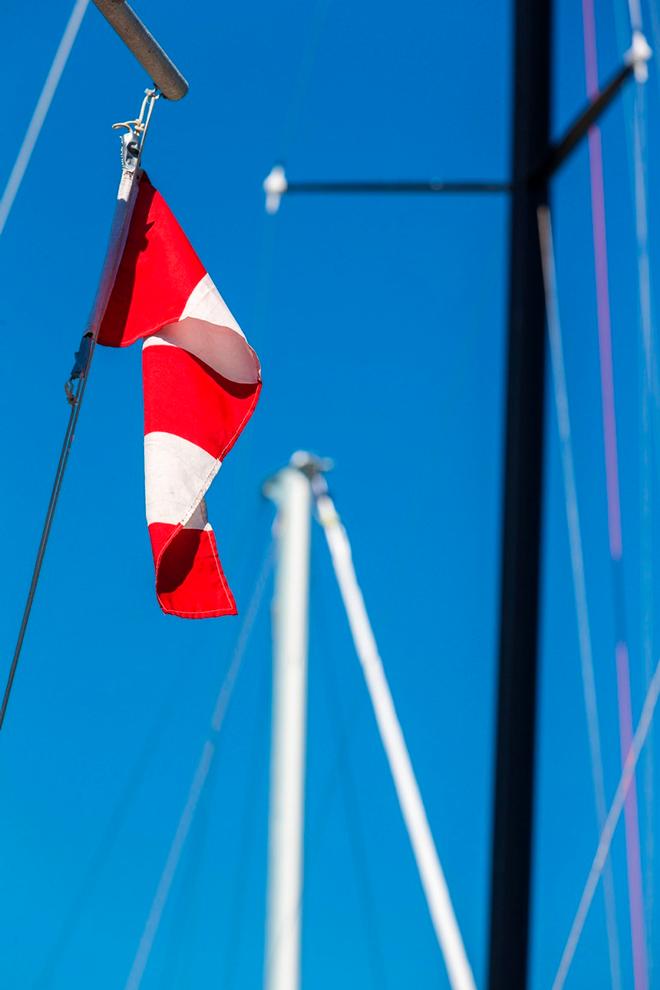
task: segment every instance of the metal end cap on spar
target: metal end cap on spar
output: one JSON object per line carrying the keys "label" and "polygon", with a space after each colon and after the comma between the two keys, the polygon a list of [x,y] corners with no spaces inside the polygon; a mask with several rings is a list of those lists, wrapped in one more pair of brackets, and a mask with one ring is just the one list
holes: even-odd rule
{"label": "metal end cap on spar", "polygon": [[263,188],[266,194],[266,211],[271,215],[278,212],[282,196],[288,191],[288,184],[284,168],[281,164],[274,166],[269,174],[263,182]]}
{"label": "metal end cap on spar", "polygon": [[648,62],[651,58],[653,53],[643,33],[636,29],[633,33],[631,48],[625,54],[625,63],[633,67],[635,78],[638,83],[643,83],[647,81],[648,77]]}

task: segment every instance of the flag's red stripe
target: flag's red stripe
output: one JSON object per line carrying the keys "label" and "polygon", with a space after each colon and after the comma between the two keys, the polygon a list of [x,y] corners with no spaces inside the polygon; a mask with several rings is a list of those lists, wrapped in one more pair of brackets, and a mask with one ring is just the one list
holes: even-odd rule
{"label": "flag's red stripe", "polygon": [[141,178],[126,244],[113,290],[99,332],[99,343],[111,346],[126,346],[155,332],[167,324],[178,320],[192,291],[206,273],[205,269],[166,203],[144,174]]}
{"label": "flag's red stripe", "polygon": [[156,566],[156,591],[159,603],[163,611],[185,618],[201,618],[237,614],[236,605],[221,567],[213,531],[187,529],[164,523],[153,523],[148,527]]}
{"label": "flag's red stripe", "polygon": [[216,458],[223,458],[233,444],[256,405],[261,383],[238,384],[224,378],[188,352],[175,346],[155,345],[143,349],[143,373],[145,424],[145,435],[155,431],[175,434],[197,445]]}

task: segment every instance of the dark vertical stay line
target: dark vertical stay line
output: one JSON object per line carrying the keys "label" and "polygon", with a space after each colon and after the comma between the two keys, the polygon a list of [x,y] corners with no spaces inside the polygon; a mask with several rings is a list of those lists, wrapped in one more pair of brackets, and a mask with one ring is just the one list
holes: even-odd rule
{"label": "dark vertical stay line", "polygon": [[539,595],[544,423],[545,336],[545,302],[536,209],[548,201],[547,178],[538,170],[549,154],[552,0],[515,0],[513,172],[514,188],[511,205],[507,411],[501,585],[501,604],[496,757],[490,917],[489,990],[518,990],[527,986],[534,789]]}

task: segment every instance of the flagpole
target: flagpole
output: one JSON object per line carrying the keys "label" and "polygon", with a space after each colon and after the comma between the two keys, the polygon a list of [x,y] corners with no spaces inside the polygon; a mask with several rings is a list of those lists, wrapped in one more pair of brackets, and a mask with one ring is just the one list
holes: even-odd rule
{"label": "flagpole", "polygon": [[126,131],[121,136],[121,154],[122,170],[107,251],[90,317],[75,358],[71,374],[65,386],[66,395],[71,408],[40,539],[18,635],[0,707],[0,730],[2,729],[31,613],[43,562],[84,396],[100,325],[113,287],[125,244],[138,185],[140,159],[154,104],[159,95],[158,89],[146,90],[139,117],[135,120],[112,125],[116,128],[125,127]]}

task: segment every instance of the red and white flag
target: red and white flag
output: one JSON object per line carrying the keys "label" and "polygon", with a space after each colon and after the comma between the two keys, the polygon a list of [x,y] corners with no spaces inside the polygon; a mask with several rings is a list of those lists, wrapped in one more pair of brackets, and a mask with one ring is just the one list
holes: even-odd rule
{"label": "red and white flag", "polygon": [[143,339],[144,428],[146,513],[155,564],[157,601],[165,612],[190,619],[237,613],[235,603],[220,563],[214,534],[207,518],[204,495],[256,406],[262,384],[258,359],[163,198],[142,173],[117,278],[99,329],[98,344],[121,347]]}

